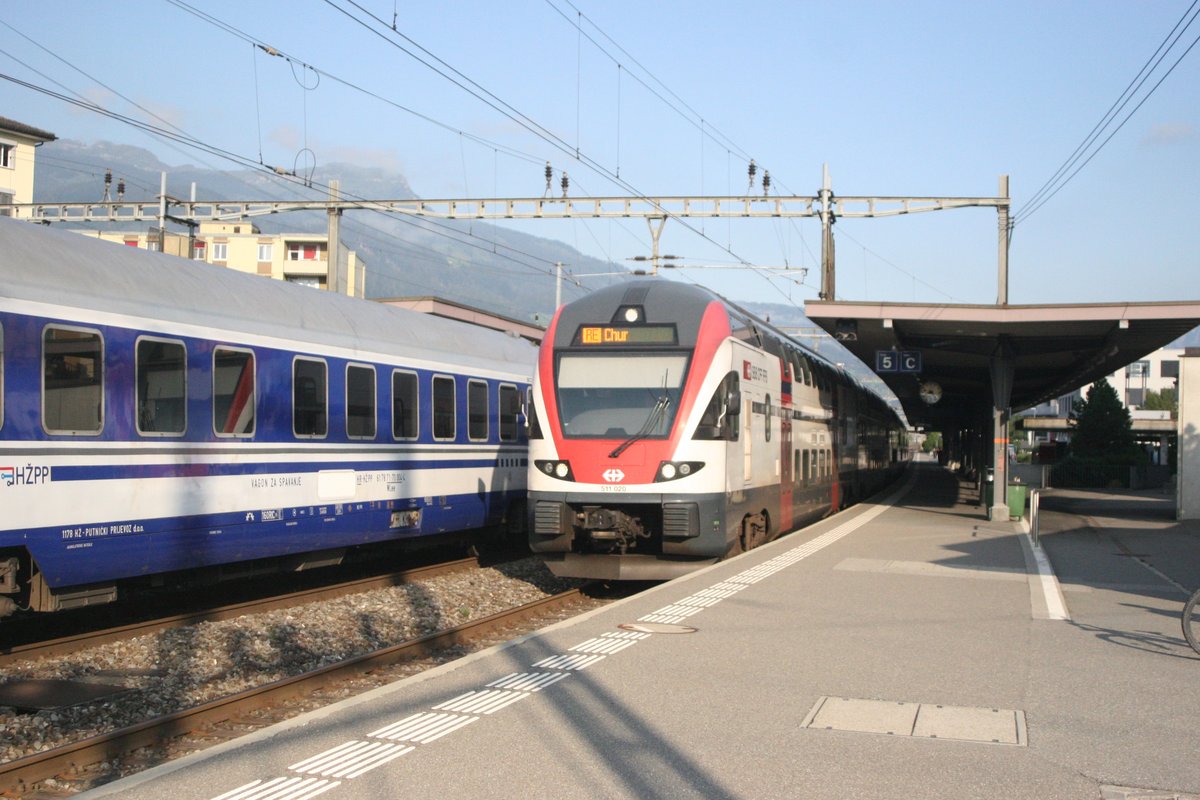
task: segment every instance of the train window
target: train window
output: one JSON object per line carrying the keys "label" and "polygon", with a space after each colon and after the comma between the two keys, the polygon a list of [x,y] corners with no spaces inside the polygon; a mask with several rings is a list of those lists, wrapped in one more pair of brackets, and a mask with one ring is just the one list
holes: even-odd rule
{"label": "train window", "polygon": [[771,397],[768,393],[765,398],[765,402],[763,407],[764,419],[764,426],[765,440],[769,442],[772,434],[773,412],[771,404]]}
{"label": "train window", "polygon": [[520,408],[520,395],[516,385],[502,384],[499,388],[499,404],[498,411],[499,437],[501,441],[515,441],[517,437],[518,419]]}
{"label": "train window", "polygon": [[455,403],[455,388],[454,379],[449,376],[433,376],[433,438],[443,440],[454,439],[456,434]]}
{"label": "train window", "polygon": [[418,383],[416,374],[395,370],[392,374],[392,435],[394,439],[415,439],[418,435]]}
{"label": "train window", "polygon": [[43,426],[47,433],[76,434],[99,434],[103,424],[103,339],[98,331],[47,326],[43,336],[43,391],[42,398]]}
{"label": "train window", "polygon": [[328,429],[327,366],[324,361],[296,357],[293,362],[293,430],[296,437],[325,437]]}
{"label": "train window", "polygon": [[526,401],[528,434],[528,438],[532,440],[539,440],[543,439],[543,435],[537,413],[534,398],[533,388],[529,387],[526,393]]}
{"label": "train window", "polygon": [[346,372],[346,434],[351,438],[373,439],[376,435],[376,391],[375,368],[363,365],[347,365]]}
{"label": "train window", "polygon": [[737,441],[739,432],[740,396],[739,375],[737,371],[729,371],[718,386],[704,411],[693,438],[697,440],[714,440]]}
{"label": "train window", "polygon": [[141,337],[136,342],[136,402],[137,429],[140,435],[182,435],[186,430],[186,348],[182,342]]}
{"label": "train window", "polygon": [[488,436],[488,387],[486,381],[468,380],[468,438],[472,440],[486,440]]}
{"label": "train window", "polygon": [[213,394],[214,430],[218,435],[239,436],[253,436],[255,428],[255,355],[250,351],[216,347],[213,356]]}
{"label": "train window", "polygon": [[640,438],[663,439],[670,434],[680,402],[687,363],[687,355],[652,353],[618,355],[561,355],[557,365],[557,388],[559,411],[563,433],[569,438],[623,439],[636,435]]}
{"label": "train window", "polygon": [[0,324],[0,429],[2,429],[4,424],[4,348],[3,326]]}

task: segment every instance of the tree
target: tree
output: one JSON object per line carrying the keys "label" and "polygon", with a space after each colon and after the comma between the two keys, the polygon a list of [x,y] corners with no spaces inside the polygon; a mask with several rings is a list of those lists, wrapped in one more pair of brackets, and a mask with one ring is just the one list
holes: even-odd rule
{"label": "tree", "polygon": [[1136,463],[1139,453],[1132,431],[1132,422],[1129,411],[1121,402],[1116,392],[1106,379],[1102,378],[1089,389],[1086,399],[1075,402],[1071,411],[1076,423],[1071,438],[1071,453],[1077,457],[1115,463]]}
{"label": "tree", "polygon": [[1146,410],[1162,410],[1171,411],[1171,418],[1176,418],[1178,406],[1176,390],[1173,388],[1167,388],[1159,392],[1152,390],[1146,391],[1143,403],[1141,407]]}

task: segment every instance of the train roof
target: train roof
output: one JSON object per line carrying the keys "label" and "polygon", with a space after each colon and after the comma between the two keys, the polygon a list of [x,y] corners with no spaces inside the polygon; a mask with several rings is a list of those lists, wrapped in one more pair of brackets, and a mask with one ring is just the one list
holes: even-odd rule
{"label": "train roof", "polygon": [[347,348],[425,360],[438,360],[486,371],[531,372],[537,349],[523,339],[473,325],[240,272],[227,268],[89,238],[78,234],[0,217],[0,297],[82,308],[326,346]]}

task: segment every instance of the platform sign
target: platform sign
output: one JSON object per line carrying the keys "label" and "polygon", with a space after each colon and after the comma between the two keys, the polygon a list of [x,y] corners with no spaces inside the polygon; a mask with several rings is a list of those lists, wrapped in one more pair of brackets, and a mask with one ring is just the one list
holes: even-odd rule
{"label": "platform sign", "polygon": [[923,364],[921,351],[905,351],[887,350],[885,351],[876,351],[875,358],[875,372],[880,373],[921,373]]}

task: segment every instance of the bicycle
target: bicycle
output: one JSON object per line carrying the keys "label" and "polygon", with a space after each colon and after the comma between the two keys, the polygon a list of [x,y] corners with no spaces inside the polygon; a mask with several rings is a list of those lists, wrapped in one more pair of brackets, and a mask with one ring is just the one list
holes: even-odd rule
{"label": "bicycle", "polygon": [[1182,629],[1188,644],[1200,655],[1200,588],[1191,595],[1184,607],[1182,617]]}

